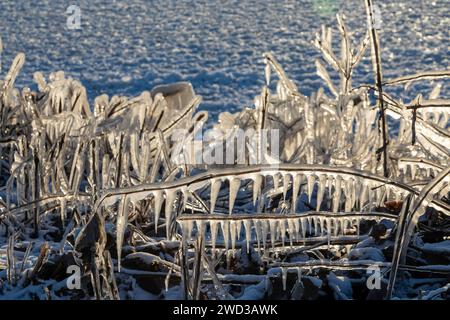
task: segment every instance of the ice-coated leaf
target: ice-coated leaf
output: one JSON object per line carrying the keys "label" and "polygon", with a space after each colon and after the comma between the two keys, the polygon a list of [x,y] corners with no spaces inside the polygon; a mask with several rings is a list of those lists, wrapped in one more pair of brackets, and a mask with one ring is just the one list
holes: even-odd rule
{"label": "ice-coated leaf", "polygon": [[25,55],[24,53],[20,53],[18,54],[17,54],[5,78],[5,82],[4,84],[5,88],[9,88],[13,86],[18,74],[23,66],[25,61]]}

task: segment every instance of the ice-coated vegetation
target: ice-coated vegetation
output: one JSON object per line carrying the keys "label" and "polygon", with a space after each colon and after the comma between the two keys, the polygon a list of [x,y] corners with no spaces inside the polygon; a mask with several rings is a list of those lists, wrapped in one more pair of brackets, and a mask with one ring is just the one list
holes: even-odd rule
{"label": "ice-coated vegetation", "polygon": [[[316,61],[317,74],[325,86],[308,96],[303,94],[271,53],[264,54],[266,83],[255,98],[254,106],[233,114],[224,111],[212,126],[217,134],[203,145],[202,151],[217,148],[217,141],[236,142],[240,128],[258,137],[265,130],[278,130],[279,162],[269,156],[258,163],[249,160],[256,150],[246,143],[243,151],[250,156],[241,164],[239,152],[230,154],[233,163],[208,165],[173,161],[208,120],[208,112],[195,112],[201,101],[188,82],[156,87],[133,98],[100,95],[90,105],[83,85],[60,71],[47,77],[37,71],[33,76],[38,90],[17,89],[14,83],[26,59],[23,53],[18,54],[0,84],[1,175],[0,230],[0,297],[10,299],[316,299],[331,297],[337,299],[441,299],[448,293],[450,219],[450,133],[449,129],[450,101],[440,97],[442,86],[438,81],[450,77],[449,70],[427,72],[387,79],[383,78],[379,35],[372,22],[372,1],[365,0],[369,19],[367,35],[353,40],[342,15],[337,15],[336,31],[323,26],[313,44],[323,57]],[[389,87],[408,85],[420,81],[437,81],[433,90],[404,101],[389,93]],[[353,72],[361,65],[364,55],[370,55],[374,82],[355,87],[352,83]],[[80,288],[69,286],[67,269],[80,269]],[[380,270],[379,286],[368,286],[374,268]],[[188,133],[184,139],[174,141],[173,136],[180,128]]]}

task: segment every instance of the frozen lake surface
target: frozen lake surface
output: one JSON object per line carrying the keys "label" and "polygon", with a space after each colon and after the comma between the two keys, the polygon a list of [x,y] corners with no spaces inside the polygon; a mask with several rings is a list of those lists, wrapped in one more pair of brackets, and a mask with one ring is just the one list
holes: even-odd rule
{"label": "frozen lake surface", "polygon": [[[134,95],[160,84],[183,80],[192,82],[197,93],[205,98],[201,108],[210,111],[213,116],[224,110],[236,111],[244,105],[250,105],[264,81],[264,67],[261,57],[264,51],[272,51],[289,75],[296,83],[302,93],[308,94],[322,84],[315,73],[314,61],[319,55],[310,42],[322,24],[335,27],[335,12],[345,12],[350,31],[355,31],[355,39],[361,39],[365,26],[365,11],[362,1],[298,0],[284,0],[269,2],[257,0],[217,0],[199,1],[177,0],[153,1],[135,0],[126,2],[112,1],[76,1],[81,9],[81,30],[69,30],[66,25],[68,3],[64,1],[0,1],[0,32],[4,46],[2,75],[17,52],[26,52],[26,64],[19,77],[18,86],[30,85],[34,71],[43,71],[47,76],[51,71],[63,70],[69,75],[82,81],[88,90],[90,101],[100,93]],[[449,43],[450,7],[447,0],[397,0],[393,1],[376,1],[383,15],[381,35],[383,66],[386,77],[393,77],[425,70],[449,69]],[[360,64],[356,80],[360,82],[372,81],[370,63]],[[406,95],[412,99],[417,92],[410,92]],[[409,91],[419,89],[413,86]]]}

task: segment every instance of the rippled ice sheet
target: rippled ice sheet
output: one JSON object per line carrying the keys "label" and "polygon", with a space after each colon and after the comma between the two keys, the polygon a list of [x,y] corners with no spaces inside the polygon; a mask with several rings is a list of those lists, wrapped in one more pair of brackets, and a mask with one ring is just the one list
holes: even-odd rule
{"label": "rippled ice sheet", "polygon": [[[235,111],[252,103],[253,96],[259,93],[264,77],[261,55],[266,51],[272,51],[304,94],[308,94],[322,85],[315,73],[314,59],[319,56],[310,42],[322,24],[335,25],[335,13],[340,11],[346,14],[350,30],[355,31],[355,37],[359,40],[365,27],[365,11],[362,0],[341,1],[323,0],[280,0],[269,2],[258,0],[217,0],[199,1],[177,0],[151,1],[137,0],[125,2],[111,1],[75,1],[80,5],[82,30],[76,31],[66,29],[67,1],[20,1],[0,1],[0,33],[4,43],[3,65],[8,67],[17,51],[26,52],[26,63],[18,82],[19,86],[31,85],[33,71],[49,72],[63,70],[70,76],[80,79],[88,89],[90,100],[101,93],[134,95],[158,84],[184,80],[192,82],[197,93],[205,98],[201,107],[214,115],[223,110]],[[383,65],[386,77],[393,77],[424,70],[449,69],[449,43],[450,7],[447,0],[398,0],[394,1],[376,1],[383,14],[381,37]],[[357,83],[372,81],[370,63],[360,65]],[[429,88],[413,86],[406,95],[412,99],[419,89],[426,93]]]}

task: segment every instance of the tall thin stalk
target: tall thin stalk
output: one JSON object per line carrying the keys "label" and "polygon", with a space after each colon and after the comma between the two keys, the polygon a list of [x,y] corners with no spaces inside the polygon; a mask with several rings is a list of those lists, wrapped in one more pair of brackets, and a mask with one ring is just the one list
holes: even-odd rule
{"label": "tall thin stalk", "polygon": [[383,176],[388,177],[389,175],[387,163],[387,154],[388,136],[383,96],[383,82],[381,62],[381,56],[378,33],[375,27],[375,23],[373,13],[373,6],[371,0],[365,0],[367,16],[368,16],[368,26],[371,43],[372,51],[372,61],[374,69],[375,75],[376,86],[378,91],[378,105],[380,110],[380,114],[381,128],[379,124],[379,129],[382,133],[383,143],[381,150],[378,152],[382,152],[383,162]]}

